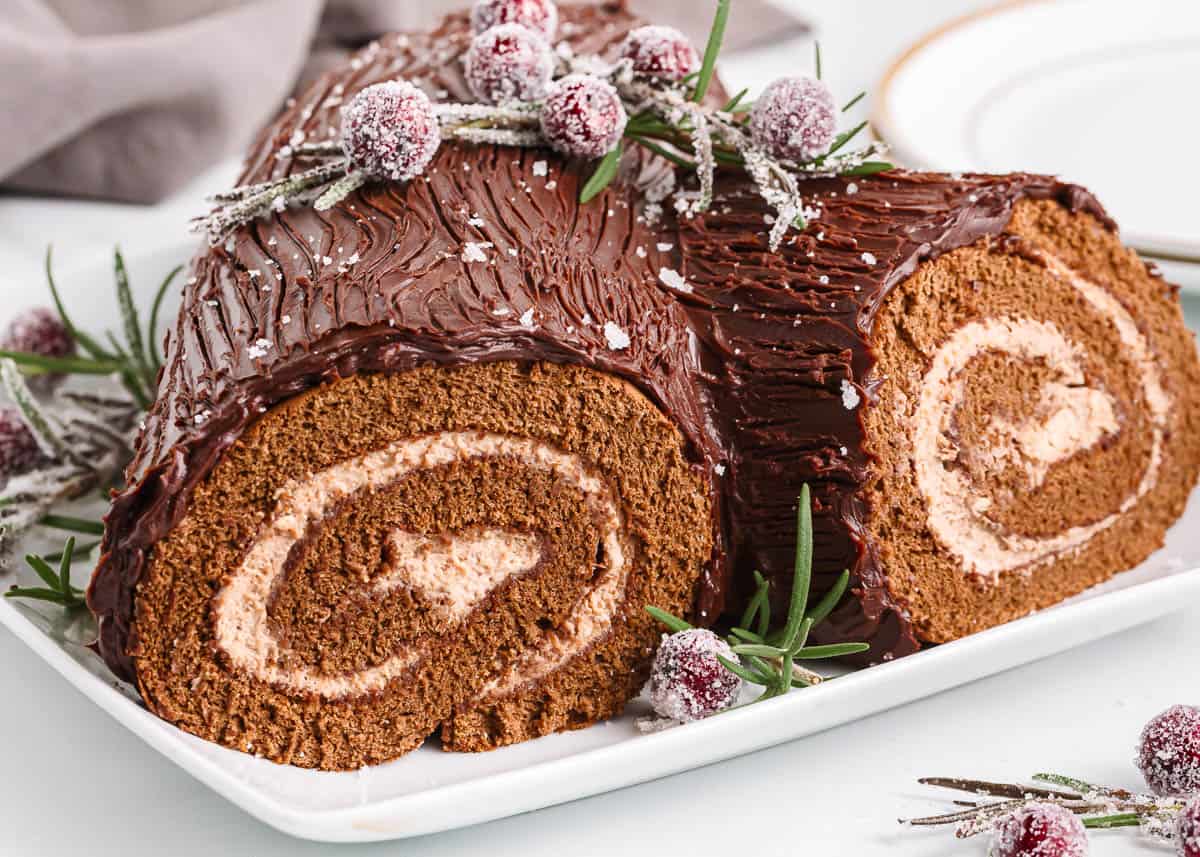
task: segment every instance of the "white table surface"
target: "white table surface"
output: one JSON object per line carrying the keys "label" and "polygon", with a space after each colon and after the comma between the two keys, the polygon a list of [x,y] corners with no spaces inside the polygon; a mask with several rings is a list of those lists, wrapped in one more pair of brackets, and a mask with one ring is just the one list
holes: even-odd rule
{"label": "white table surface", "polygon": [[[939,774],[1013,780],[1047,768],[1132,788],[1140,784],[1131,760],[1137,735],[1145,720],[1174,702],[1200,702],[1196,670],[1200,639],[1200,605],[1106,640],[837,729],[736,760],[594,798],[464,830],[405,842],[343,847],[300,842],[268,829],[190,778],[96,709],[6,631],[0,631],[0,855],[204,855],[439,855],[482,853],[493,855],[669,854],[854,855],[983,855],[984,841],[956,842],[949,831],[926,832],[898,827],[896,817],[937,811],[945,805],[915,783],[917,776]],[[42,299],[41,257],[47,242],[54,242],[62,270],[97,263],[119,241],[131,256],[178,239],[186,219],[204,208],[200,197],[230,180],[228,164],[202,177],[171,201],[150,208],[0,196],[0,313]],[[919,3],[888,3],[875,0],[791,0],[819,23],[828,79],[841,94],[869,86],[905,44],[942,21],[982,4],[976,0],[923,0]],[[729,79],[753,86],[808,62],[810,48],[798,42],[726,63]],[[1095,835],[1092,854],[1168,854],[1125,831]],[[1200,287],[1200,269],[1169,268],[1172,279]],[[1191,322],[1200,322],[1200,298],[1184,296]]]}

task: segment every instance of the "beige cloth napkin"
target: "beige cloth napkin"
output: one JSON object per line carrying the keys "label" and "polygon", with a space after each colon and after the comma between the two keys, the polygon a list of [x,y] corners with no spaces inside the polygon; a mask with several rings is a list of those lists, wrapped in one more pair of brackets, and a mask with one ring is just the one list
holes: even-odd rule
{"label": "beige cloth napkin", "polygon": [[[0,23],[0,188],[147,203],[163,198],[207,166],[241,150],[296,85],[385,31],[424,28],[470,0],[0,0],[6,8]],[[727,36],[727,48],[733,50],[802,34],[807,29],[801,21],[761,0],[737,0]],[[678,26],[701,44],[710,23],[714,0],[633,0],[632,7],[650,19]]]}

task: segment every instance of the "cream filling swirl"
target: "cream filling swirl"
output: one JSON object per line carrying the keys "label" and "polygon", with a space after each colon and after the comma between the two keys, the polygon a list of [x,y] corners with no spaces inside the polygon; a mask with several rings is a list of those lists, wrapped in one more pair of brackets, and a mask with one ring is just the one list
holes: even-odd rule
{"label": "cream filling swirl", "polygon": [[[623,518],[607,483],[578,457],[532,439],[482,432],[446,432],[394,442],[383,449],[340,463],[305,478],[288,482],[278,490],[273,515],[213,600],[216,643],[236,669],[266,683],[331,699],[380,690],[428,656],[428,648],[414,642],[378,664],[352,673],[329,674],[304,664],[284,666],[281,645],[269,625],[268,608],[272,591],[283,576],[289,552],[339,502],[363,490],[383,487],[419,470],[464,460],[503,456],[550,473],[577,489],[598,518],[607,562],[568,620],[522,654],[517,664],[489,684],[483,695],[502,695],[524,682],[545,676],[606,635],[625,593],[629,564],[622,538]],[[461,620],[506,579],[535,567],[541,556],[540,540],[528,535],[496,529],[448,536],[429,536],[404,532],[389,533],[393,560],[386,571],[376,576],[370,591],[380,594],[405,585],[438,603],[450,619]]]}
{"label": "cream filling swirl", "polygon": [[1111,526],[1156,485],[1171,401],[1163,386],[1161,370],[1152,349],[1128,311],[1108,290],[1075,272],[1059,258],[1039,251],[1039,257],[1053,275],[1071,286],[1093,308],[1108,319],[1138,374],[1152,429],[1150,458],[1136,488],[1112,513],[1093,523],[1072,527],[1049,537],[1033,537],[1007,531],[984,516],[992,502],[978,493],[966,474],[954,464],[959,452],[948,429],[967,392],[964,371],[972,359],[990,350],[1005,353],[1019,360],[1042,360],[1057,376],[1042,388],[1036,417],[1014,424],[994,418],[990,435],[998,439],[991,449],[971,451],[973,455],[1022,464],[1034,489],[1042,484],[1050,467],[1088,449],[1118,429],[1115,403],[1107,390],[1084,387],[1083,350],[1051,322],[1009,317],[973,321],[959,328],[939,346],[922,380],[915,416],[914,465],[918,486],[926,501],[929,526],[940,543],[960,559],[963,572],[994,581],[1004,572],[1032,567],[1080,547]]}

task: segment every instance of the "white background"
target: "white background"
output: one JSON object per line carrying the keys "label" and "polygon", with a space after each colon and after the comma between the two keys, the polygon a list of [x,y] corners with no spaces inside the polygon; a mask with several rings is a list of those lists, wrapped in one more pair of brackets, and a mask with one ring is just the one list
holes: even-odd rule
{"label": "white background", "polygon": [[[0,855],[262,855],[495,855],[677,854],[846,855],[983,855],[984,841],[957,842],[948,830],[928,832],[899,827],[897,816],[936,812],[945,805],[934,791],[915,785],[917,776],[936,774],[1013,780],[1047,768],[1131,788],[1140,784],[1131,760],[1137,735],[1144,721],[1171,703],[1200,701],[1194,666],[1200,646],[1200,606],[1190,606],[1174,616],[1079,649],[844,727],[743,758],[618,792],[468,829],[407,842],[341,847],[295,841],[260,824],[198,784],[93,707],[5,630],[0,638]],[[148,208],[0,197],[0,318],[19,306],[42,301],[41,253],[53,241],[63,269],[97,265],[119,241],[131,256],[177,240],[187,218],[203,209],[202,195],[230,180],[228,165],[198,180],[188,190],[163,205]],[[947,0],[792,2],[819,25],[828,79],[840,95],[870,86],[907,43],[939,23],[985,3]],[[795,43],[727,61],[727,76],[734,85],[760,85],[783,72],[809,70],[809,46]],[[1124,831],[1095,835],[1092,854],[1170,854]],[[1200,290],[1200,271],[1175,266],[1170,277]],[[1200,323],[1200,299],[1184,295],[1191,323]]]}

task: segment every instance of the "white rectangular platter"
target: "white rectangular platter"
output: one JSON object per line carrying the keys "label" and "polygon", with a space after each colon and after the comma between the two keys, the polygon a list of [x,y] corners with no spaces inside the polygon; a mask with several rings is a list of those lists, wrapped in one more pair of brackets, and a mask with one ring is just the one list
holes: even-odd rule
{"label": "white rectangular platter", "polygon": [[[641,735],[633,721],[648,709],[639,699],[623,717],[609,723],[484,754],[447,754],[430,744],[395,762],[350,773],[311,772],[282,766],[201,741],[157,719],[142,707],[132,689],[113,680],[97,657],[84,646],[85,620],[66,622],[58,608],[0,599],[0,621],[89,699],[177,765],[250,814],[289,835],[323,841],[366,841],[396,839],[461,827],[561,803],[684,771],[798,738],[1095,640],[1191,604],[1200,596],[1200,502],[1194,497],[1185,515],[1170,531],[1166,547],[1140,566],[1057,607],[916,655],[846,675],[812,688],[686,726]],[[182,255],[178,249],[133,263],[134,282],[152,283]],[[64,289],[84,302],[85,283],[105,282],[106,271],[63,280]],[[99,298],[96,305],[97,325],[107,321]],[[21,569],[16,580],[30,582],[33,574]],[[49,539],[29,546],[50,548]]]}

